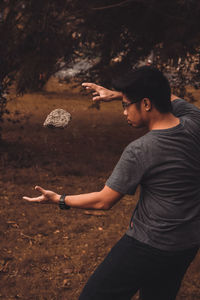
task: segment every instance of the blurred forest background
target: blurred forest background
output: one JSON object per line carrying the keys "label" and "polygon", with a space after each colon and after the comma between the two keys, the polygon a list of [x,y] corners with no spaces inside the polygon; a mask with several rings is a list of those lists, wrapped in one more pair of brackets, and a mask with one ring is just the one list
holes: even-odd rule
{"label": "blurred forest background", "polygon": [[90,60],[91,68],[84,73],[84,67],[78,75],[91,80],[100,82],[109,86],[113,76],[133,67],[146,60],[150,63],[169,73],[169,78],[177,93],[184,97],[186,84],[191,84],[197,88],[199,86],[200,50],[200,4],[198,0],[117,0],[87,0],[83,1],[77,0],[33,0],[26,1],[16,0],[1,0],[0,5],[0,119],[6,111],[6,95],[9,91],[9,87],[15,82],[17,94],[35,91],[42,88],[49,78],[59,70],[66,68],[70,63]]}
{"label": "blurred forest background", "polygon": [[[111,88],[113,77],[144,64],[153,65],[164,71],[171,84],[173,92],[200,107],[200,29],[200,0],[68,0],[0,0],[0,151],[0,240],[0,299],[6,300],[17,299],[30,300],[76,300],[88,278],[113,245],[125,232],[138,198],[138,190],[134,197],[126,196],[110,211],[101,212],[73,209],[66,213],[61,211],[57,207],[32,205],[23,201],[22,196],[37,195],[33,187],[37,184],[60,193],[74,194],[95,191],[101,189],[127,144],[142,135],[143,131],[128,127],[123,118],[121,103],[101,103],[101,107],[91,104],[91,96],[84,94],[78,86],[84,81],[92,81]],[[177,300],[200,300],[200,253],[185,276]],[[50,110],[61,107],[72,113],[72,121],[65,130],[43,128],[42,124]],[[134,300],[139,299],[136,294]]]}

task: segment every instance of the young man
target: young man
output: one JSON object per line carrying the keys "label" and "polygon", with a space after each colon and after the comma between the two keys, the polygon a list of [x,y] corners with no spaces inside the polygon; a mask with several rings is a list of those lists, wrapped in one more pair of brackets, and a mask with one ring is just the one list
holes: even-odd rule
{"label": "young man", "polygon": [[109,209],[126,194],[134,194],[137,187],[140,183],[141,189],[140,198],[131,218],[128,231],[113,248],[91,277],[82,292],[79,300],[123,300],[130,299],[139,289],[141,300],[174,300],[186,270],[197,253],[200,241],[200,110],[194,106],[180,99],[170,101],[170,87],[168,82],[161,72],[150,67],[144,67],[132,72],[114,84],[115,92],[91,83],[83,83],[86,88],[95,90],[93,100],[97,101],[101,100],[108,101],[121,99],[127,122],[134,127],[147,127],[150,131],[142,137],[129,144],[124,151],[112,174],[100,192],[78,195],[59,195],[36,186],[36,190],[41,191],[41,196],[35,198],[23,197],[27,201],[59,204],[61,208],[68,208],[72,207],[98,209]]}

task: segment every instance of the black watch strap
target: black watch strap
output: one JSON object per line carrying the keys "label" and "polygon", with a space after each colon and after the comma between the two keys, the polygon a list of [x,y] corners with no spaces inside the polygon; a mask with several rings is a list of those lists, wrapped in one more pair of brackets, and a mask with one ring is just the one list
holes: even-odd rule
{"label": "black watch strap", "polygon": [[61,195],[59,202],[59,205],[60,209],[65,210],[71,209],[70,208],[70,206],[68,205],[66,205],[65,200],[66,194],[62,194],[64,195]]}

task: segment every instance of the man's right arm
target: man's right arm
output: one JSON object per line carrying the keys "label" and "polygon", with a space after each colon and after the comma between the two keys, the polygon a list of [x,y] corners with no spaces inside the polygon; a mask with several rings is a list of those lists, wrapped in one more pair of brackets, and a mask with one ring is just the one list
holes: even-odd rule
{"label": "man's right arm", "polygon": [[[110,90],[94,83],[90,83],[84,82],[86,83],[82,83],[82,86],[89,90],[93,91],[93,101],[103,101],[108,102],[118,100],[122,101],[122,93],[117,91]],[[177,99],[179,99],[179,97],[173,94],[171,96],[171,101],[173,101]]]}
{"label": "man's right arm", "polygon": [[109,102],[117,100],[122,100],[122,93],[120,92],[107,89],[99,85],[92,83],[82,83],[82,86],[89,90],[93,91],[93,101],[100,101]]}
{"label": "man's right arm", "polygon": [[173,94],[171,94],[171,102],[173,102],[174,100],[181,99],[179,97]]}
{"label": "man's right arm", "polygon": [[200,109],[196,106],[174,95],[173,94],[171,98],[172,104],[172,113],[177,117],[186,117],[195,121],[196,120],[199,124],[200,122]]}

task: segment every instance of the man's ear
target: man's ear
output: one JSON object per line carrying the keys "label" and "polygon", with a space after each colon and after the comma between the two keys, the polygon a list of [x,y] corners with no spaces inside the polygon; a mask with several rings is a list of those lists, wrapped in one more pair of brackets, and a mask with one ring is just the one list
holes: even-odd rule
{"label": "man's ear", "polygon": [[151,102],[149,98],[145,98],[141,101],[143,101],[144,110],[148,112],[151,111],[152,107],[152,106]]}

